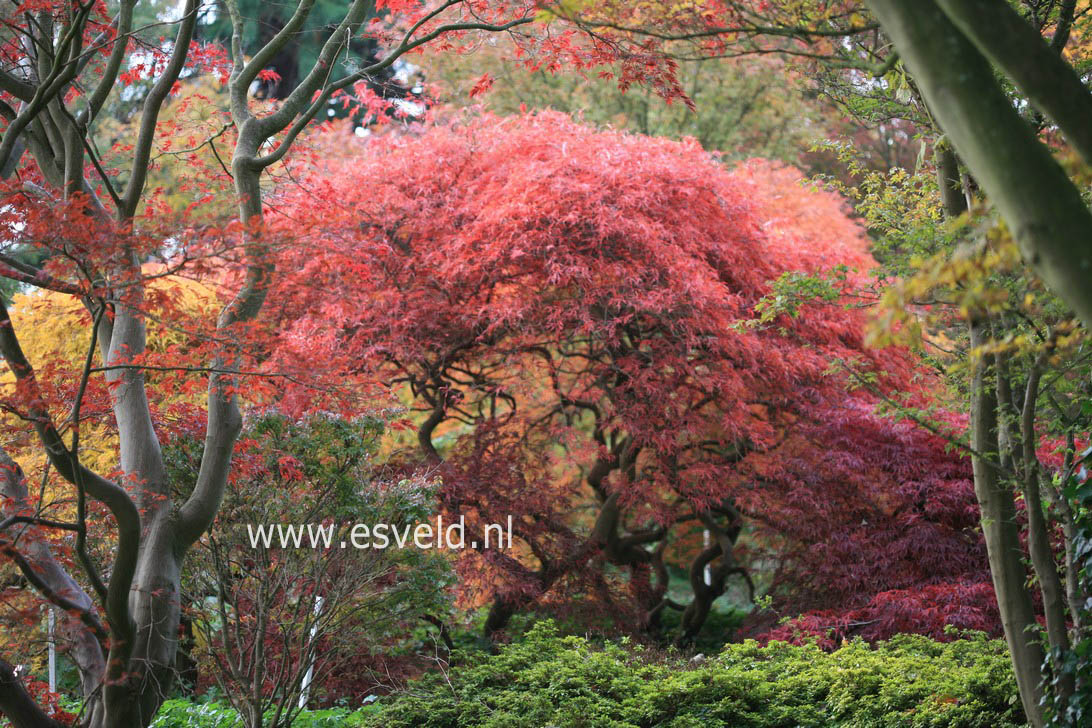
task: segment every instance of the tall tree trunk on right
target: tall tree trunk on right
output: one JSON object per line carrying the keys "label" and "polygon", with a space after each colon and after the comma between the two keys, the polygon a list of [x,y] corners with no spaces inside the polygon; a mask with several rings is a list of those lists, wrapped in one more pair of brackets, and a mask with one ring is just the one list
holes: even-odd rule
{"label": "tall tree trunk on right", "polygon": [[[990,568],[1005,635],[1009,648],[1023,706],[1029,722],[1035,728],[1046,725],[1041,708],[1041,667],[1044,657],[1039,641],[1039,630],[1030,594],[1025,585],[1027,579],[1013,492],[998,470],[998,431],[996,394],[990,380],[992,376],[990,357],[984,355],[975,367],[972,383],[971,441],[975,491],[980,508],[982,528],[986,543]],[[982,318],[974,318],[970,324],[972,348],[980,350],[990,339],[989,327]]]}
{"label": "tall tree trunk on right", "polygon": [[[975,367],[972,380],[971,437],[974,484],[995,592],[1024,709],[1030,724],[1038,728],[1045,724],[1040,705],[1043,654],[1038,641],[1038,627],[1029,591],[1025,588],[1026,576],[1013,490],[999,473],[1003,445],[1011,445],[1011,435],[1000,428],[998,420],[999,403],[997,391],[1007,391],[1007,381],[991,368],[992,356],[984,355]],[[962,189],[958,159],[949,145],[942,140],[935,147],[937,178],[946,217],[955,219],[967,211],[968,203]],[[972,351],[981,349],[992,337],[984,315],[972,314],[970,333]],[[1005,451],[1009,464],[1014,461],[1013,453]]]}
{"label": "tall tree trunk on right", "polygon": [[[1074,184],[1002,90],[989,63],[934,0],[866,0],[908,68],[936,120],[974,176],[1005,219],[1028,264],[1075,311],[1088,328],[1092,328],[1092,287],[1087,284],[1092,271],[1092,215]],[[992,34],[1004,30],[991,22],[987,24]],[[1050,105],[1061,121],[1071,118]],[[944,2],[945,8],[962,3]]]}

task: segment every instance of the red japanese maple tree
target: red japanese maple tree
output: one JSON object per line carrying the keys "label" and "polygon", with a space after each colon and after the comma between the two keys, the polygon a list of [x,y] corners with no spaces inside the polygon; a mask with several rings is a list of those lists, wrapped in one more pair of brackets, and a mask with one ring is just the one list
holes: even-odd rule
{"label": "red japanese maple tree", "polygon": [[[286,334],[277,358],[286,366],[298,365],[316,342],[336,355],[323,364],[367,371],[408,398],[415,410],[419,456],[443,475],[445,507],[467,516],[472,534],[512,514],[520,546],[511,552],[472,549],[461,560],[464,592],[493,599],[486,631],[498,630],[517,609],[582,593],[607,602],[634,627],[652,627],[665,607],[683,609],[682,640],[693,638],[730,577],[747,574],[745,554],[768,543],[800,608],[861,605],[878,591],[948,580],[983,580],[984,564],[979,538],[965,533],[973,507],[967,466],[938,439],[922,440],[869,413],[875,401],[866,390],[851,390],[833,363],[842,362],[874,378],[879,389],[911,388],[915,364],[903,350],[869,351],[862,343],[863,313],[838,299],[871,267],[866,241],[835,195],[807,185],[794,170],[754,162],[730,172],[696,145],[592,129],[550,113],[504,119],[484,118],[370,142],[353,155],[327,161],[280,202],[286,224],[311,231],[315,254],[288,264],[328,294],[278,290]],[[771,282],[794,270],[831,289],[825,295],[793,303],[779,300]],[[695,598],[686,606],[668,600],[666,559],[683,558]],[[893,450],[909,442],[946,470],[935,478],[900,465]],[[713,535],[708,547],[669,547],[696,524]],[[874,584],[866,572],[896,547],[904,552]],[[927,548],[939,535],[941,570],[933,572]],[[315,204],[320,198],[344,201],[336,217]],[[858,526],[864,511],[877,518],[878,530]],[[914,536],[902,529],[916,517],[924,523]],[[824,581],[829,601],[813,599]],[[837,543],[849,536],[862,554]],[[871,493],[867,474],[880,474]],[[915,571],[894,577],[909,562]]]}

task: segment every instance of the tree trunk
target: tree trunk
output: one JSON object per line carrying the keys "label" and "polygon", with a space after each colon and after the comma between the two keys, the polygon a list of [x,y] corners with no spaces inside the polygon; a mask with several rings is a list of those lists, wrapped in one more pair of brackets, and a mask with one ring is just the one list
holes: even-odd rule
{"label": "tree trunk", "polygon": [[867,0],[908,67],[929,108],[962,159],[1004,217],[1027,262],[1067,304],[1073,308],[1088,328],[1092,328],[1092,287],[1087,284],[1092,271],[1092,217],[1079,192],[1000,87],[989,64],[933,0]]}
{"label": "tree trunk", "polygon": [[[1027,575],[1024,568],[1024,553],[1021,545],[1013,492],[1003,481],[997,468],[998,444],[997,402],[994,389],[989,383],[988,360],[984,358],[975,368],[972,383],[972,411],[971,432],[975,492],[980,506],[982,527],[986,542],[989,563],[1003,626],[1025,714],[1033,728],[1042,728],[1045,723],[1040,705],[1043,655],[1039,642],[1038,627],[1030,595],[1025,586]],[[987,325],[982,320],[971,320],[971,347],[978,349],[987,343],[990,337]]]}
{"label": "tree trunk", "polygon": [[[1044,723],[1039,705],[1042,656],[1036,639],[1037,626],[1029,594],[1024,587],[1025,573],[1012,491],[1003,484],[995,464],[1001,459],[1001,440],[1011,440],[1011,434],[1004,433],[997,419],[999,408],[1010,408],[1011,394],[1003,377],[996,378],[996,388],[990,384],[987,369],[988,359],[984,358],[975,369],[972,382],[972,412],[971,431],[975,488],[980,507],[980,517],[986,542],[991,573],[1024,709],[1030,723],[1037,728]],[[942,140],[935,149],[938,183],[946,216],[953,219],[964,213],[969,206],[962,192],[958,160],[950,146]],[[982,320],[971,318],[971,348],[979,348],[989,340],[990,332]],[[1010,465],[1015,459],[1013,452],[1005,452]],[[1024,423],[1022,434],[1026,439],[1028,427]]]}
{"label": "tree trunk", "polygon": [[[1012,80],[1033,105],[1056,123],[1087,163],[1092,163],[1092,96],[1075,70],[1060,54],[1061,48],[1049,45],[1035,28],[1031,25],[1007,2],[996,0],[937,0],[937,4],[958,28],[974,45]],[[1075,8],[1070,4],[1063,12],[1069,16],[1060,18],[1059,23],[1071,22]]]}
{"label": "tree trunk", "polygon": [[1033,567],[1039,582],[1054,673],[1057,678],[1053,699],[1058,704],[1067,705],[1075,687],[1073,675],[1063,670],[1063,659],[1070,646],[1066,616],[1066,603],[1065,594],[1050,540],[1048,525],[1043,510],[1043,500],[1040,488],[1040,464],[1036,451],[1040,441],[1035,428],[1036,408],[1041,372],[1049,352],[1044,352],[1037,357],[1028,375],[1021,417],[1021,432],[1023,451],[1023,493],[1027,515],[1027,540]]}

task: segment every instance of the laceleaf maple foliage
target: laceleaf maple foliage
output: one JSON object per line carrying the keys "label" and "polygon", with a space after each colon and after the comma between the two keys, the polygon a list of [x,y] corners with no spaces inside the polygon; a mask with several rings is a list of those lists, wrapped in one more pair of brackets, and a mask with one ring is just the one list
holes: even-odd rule
{"label": "laceleaf maple foliage", "polygon": [[[468,518],[468,538],[512,514],[519,543],[513,551],[467,550],[460,562],[464,597],[493,599],[486,630],[500,629],[514,611],[538,602],[568,602],[575,592],[607,605],[631,628],[655,627],[664,608],[684,609],[682,640],[693,638],[729,577],[747,575],[746,553],[756,544],[779,544],[772,556],[785,561],[783,584],[807,606],[817,582],[832,577],[831,595],[847,606],[894,587],[862,575],[901,537],[903,511],[922,497],[959,504],[920,515],[946,537],[945,575],[980,577],[984,567],[978,538],[960,530],[971,505],[967,466],[936,440],[916,442],[951,475],[917,485],[892,457],[899,445],[876,446],[887,421],[867,414],[875,402],[865,390],[852,390],[834,362],[847,362],[882,389],[914,388],[915,364],[903,350],[870,351],[862,345],[862,312],[845,306],[842,294],[872,266],[865,238],[835,195],[805,184],[797,171],[756,161],[729,171],[696,145],[588,128],[557,113],[501,119],[488,117],[369,142],[355,154],[330,157],[278,202],[284,223],[312,233],[311,255],[286,263],[314,285],[277,291],[286,334],[275,359],[296,367],[313,345],[337,353],[324,363],[368,371],[399,392],[417,412],[418,457],[442,475],[444,507]],[[832,563],[813,582],[800,579],[808,548],[850,556],[837,542],[851,532],[861,533],[859,554],[845,575]],[[795,270],[830,285],[830,295],[788,305],[770,283]],[[666,561],[677,557],[689,571],[694,600],[686,606],[668,600]],[[710,546],[667,548],[695,523],[713,535]],[[855,527],[863,507],[883,516],[884,536]],[[860,464],[883,476],[865,506],[854,500],[867,491]],[[797,467],[806,470],[813,509],[799,499]],[[929,562],[926,553],[916,575],[898,584],[919,584]],[[344,205],[336,215],[316,202],[336,198]],[[764,322],[756,319],[756,306],[772,312]],[[914,546],[901,545],[912,562]]]}
{"label": "laceleaf maple foliage", "polygon": [[[897,422],[871,412],[863,402],[830,413],[824,420],[804,424],[779,448],[750,459],[748,476],[755,484],[746,507],[775,541],[755,544],[759,551],[773,555],[779,563],[773,580],[774,614],[803,615],[773,627],[768,613],[753,620],[749,628],[767,639],[797,639],[817,637],[828,645],[855,634],[870,640],[885,639],[898,632],[918,632],[940,640],[950,639],[949,627],[998,633],[1000,625],[983,542],[977,528],[979,516],[968,459],[950,448],[947,441],[911,422]],[[961,417],[945,415],[953,430],[964,425]],[[816,459],[816,446],[826,454]]]}

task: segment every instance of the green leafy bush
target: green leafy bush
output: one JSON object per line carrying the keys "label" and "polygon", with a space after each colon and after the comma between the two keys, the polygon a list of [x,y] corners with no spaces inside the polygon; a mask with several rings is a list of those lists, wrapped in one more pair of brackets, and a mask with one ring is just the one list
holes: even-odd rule
{"label": "green leafy bush", "polygon": [[626,728],[731,726],[741,728],[907,727],[1014,728],[1024,722],[1004,643],[976,635],[944,644],[918,635],[902,635],[873,647],[857,640],[827,654],[814,645],[795,646],[776,642],[764,647],[753,641],[726,646],[718,655],[702,660],[651,654],[638,645],[609,643],[601,647],[580,637],[561,637],[551,621],[537,624],[522,640],[493,655],[465,655],[466,662],[444,674],[425,677],[403,695],[380,700],[377,713],[363,719],[366,726],[390,728],[544,728]]}
{"label": "green leafy bush", "polygon": [[[474,651],[457,653],[459,663],[448,672],[422,678],[403,694],[388,697],[353,711],[343,707],[302,713],[293,728],[704,728],[714,726],[745,728],[1014,728],[1025,724],[1004,643],[975,633],[945,644],[919,635],[901,635],[873,647],[861,641],[851,642],[828,654],[814,645],[799,646],[776,642],[763,647],[753,641],[729,645],[714,657],[689,659],[625,642],[599,644],[580,637],[560,635],[553,621],[539,622],[519,641],[492,655]],[[241,724],[235,711],[216,703],[196,704],[181,699],[166,702],[152,728],[237,728]]]}
{"label": "green leafy bush", "polygon": [[197,704],[184,699],[171,699],[163,703],[151,728],[239,728],[242,724],[237,712],[233,709],[216,703]]}
{"label": "green leafy bush", "polygon": [[[150,728],[241,728],[243,724],[236,710],[229,706],[214,702],[196,703],[183,699],[174,699],[164,702]],[[293,728],[353,728],[364,725],[365,718],[377,710],[376,706],[368,705],[353,711],[346,708],[333,708],[311,711],[304,711],[293,721]]]}

